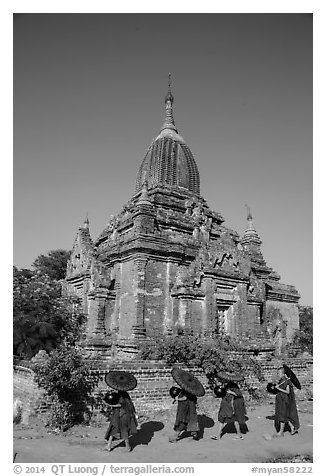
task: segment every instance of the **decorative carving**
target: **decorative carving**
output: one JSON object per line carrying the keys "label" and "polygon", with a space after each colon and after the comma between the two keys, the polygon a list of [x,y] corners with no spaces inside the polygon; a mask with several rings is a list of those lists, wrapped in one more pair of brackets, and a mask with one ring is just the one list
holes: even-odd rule
{"label": "decorative carving", "polygon": [[186,211],[186,215],[187,215],[191,216],[192,214],[192,210],[195,202],[193,198],[186,200],[185,203]]}
{"label": "decorative carving", "polygon": [[269,335],[275,346],[275,353],[279,356],[283,351],[287,341],[286,335],[287,321],[283,319],[282,313],[279,309],[275,308],[270,308],[267,315],[267,331]]}
{"label": "decorative carving", "polygon": [[122,207],[121,214],[122,214],[126,216],[129,216],[133,210],[134,208],[133,202],[129,201]]}
{"label": "decorative carving", "polygon": [[201,286],[202,279],[204,275],[203,269],[201,264],[195,261],[187,268],[179,267],[177,271],[175,284],[174,289],[185,288],[193,289]]}
{"label": "decorative carving", "polygon": [[251,296],[257,300],[262,301],[264,300],[265,295],[265,291],[264,284],[259,280],[258,279],[252,271],[251,270],[249,277],[249,282],[247,288],[248,295]]}
{"label": "decorative carving", "polygon": [[94,259],[93,258],[91,267],[91,271],[90,290],[94,290],[99,288],[103,288],[110,289],[112,281],[111,272],[104,264]]}
{"label": "decorative carving", "polygon": [[194,239],[206,242],[208,242],[210,238],[210,233],[212,229],[212,217],[208,216],[205,210],[203,203],[192,198],[185,201],[186,212],[185,214],[189,217],[191,217],[194,222],[195,226],[193,231],[193,235]]}

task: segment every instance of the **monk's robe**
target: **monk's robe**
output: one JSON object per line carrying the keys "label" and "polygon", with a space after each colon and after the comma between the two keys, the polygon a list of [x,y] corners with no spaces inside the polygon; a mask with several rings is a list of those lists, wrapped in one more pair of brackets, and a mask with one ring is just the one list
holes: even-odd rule
{"label": "monk's robe", "polygon": [[121,391],[119,394],[119,398],[118,403],[122,407],[113,407],[109,424],[108,428],[105,435],[105,439],[108,440],[111,435],[116,439],[126,439],[133,434],[137,432],[137,427],[136,414],[134,406],[128,393]]}
{"label": "monk's robe", "polygon": [[185,391],[184,394],[187,398],[184,400],[178,400],[178,405],[175,423],[174,428],[175,431],[184,431],[195,432],[199,431],[198,418],[196,408],[197,402],[197,398],[193,395]]}

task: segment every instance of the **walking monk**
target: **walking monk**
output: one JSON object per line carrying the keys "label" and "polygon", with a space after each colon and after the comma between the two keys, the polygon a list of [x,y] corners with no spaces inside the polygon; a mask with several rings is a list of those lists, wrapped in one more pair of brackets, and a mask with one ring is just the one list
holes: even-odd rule
{"label": "walking monk", "polygon": [[293,435],[297,434],[300,427],[292,380],[286,375],[284,366],[278,368],[279,380],[275,387],[277,391],[275,402],[275,421],[276,437],[284,437],[285,424],[288,423],[291,429],[291,434]]}
{"label": "walking monk", "polygon": [[108,441],[106,448],[107,451],[111,451],[113,439],[125,440],[126,451],[131,451],[129,437],[137,431],[137,418],[135,408],[127,390],[133,390],[137,385],[137,381],[132,373],[123,371],[110,371],[105,376],[105,380],[108,386],[115,390],[115,392],[108,393],[104,399],[111,408],[111,415],[109,425],[104,438]]}

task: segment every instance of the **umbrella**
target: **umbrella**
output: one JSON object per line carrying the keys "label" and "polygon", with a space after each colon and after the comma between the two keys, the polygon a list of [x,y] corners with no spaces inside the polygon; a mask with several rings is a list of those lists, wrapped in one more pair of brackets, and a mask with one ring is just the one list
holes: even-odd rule
{"label": "umbrella", "polygon": [[232,374],[228,372],[219,371],[217,372],[216,373],[216,377],[223,382],[239,382],[243,380],[243,378],[241,375],[237,374]]}
{"label": "umbrella", "polygon": [[291,381],[296,388],[300,390],[301,389],[301,385],[298,379],[293,371],[285,364],[283,364],[283,367],[286,375]]}
{"label": "umbrella", "polygon": [[124,391],[133,390],[137,385],[137,381],[133,374],[129,372],[123,371],[109,371],[105,376],[105,381],[107,385],[116,390]]}
{"label": "umbrella", "polygon": [[174,367],[171,372],[173,378],[178,384],[182,388],[189,393],[196,396],[203,396],[205,393],[204,387],[201,383],[194,375],[187,371]]}

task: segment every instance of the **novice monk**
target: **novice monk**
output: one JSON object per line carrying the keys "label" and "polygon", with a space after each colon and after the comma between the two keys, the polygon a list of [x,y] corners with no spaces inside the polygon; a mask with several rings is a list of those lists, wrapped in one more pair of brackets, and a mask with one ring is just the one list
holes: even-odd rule
{"label": "novice monk", "polygon": [[238,385],[233,382],[229,382],[227,386],[227,390],[233,397],[233,402],[234,414],[232,418],[236,429],[237,435],[235,439],[243,439],[241,432],[241,424],[245,423],[247,419],[246,413],[245,402],[241,391]]}
{"label": "novice monk", "polygon": [[291,429],[291,435],[297,434],[300,426],[299,421],[292,381],[286,376],[283,366],[278,369],[280,379],[275,387],[278,391],[275,400],[275,427],[277,433],[273,436],[279,437],[283,437],[284,435],[285,424],[288,423]]}
{"label": "novice monk", "polygon": [[241,392],[237,384],[233,382],[229,382],[225,385],[226,395],[222,399],[218,415],[219,426],[219,430],[218,434],[211,437],[212,439],[217,440],[221,439],[222,433],[225,426],[229,423],[234,422],[237,434],[236,439],[243,439],[241,432],[240,425],[246,422],[246,414],[245,403]]}
{"label": "novice monk", "polygon": [[178,441],[183,433],[186,431],[190,432],[193,439],[198,440],[198,433],[199,429],[198,420],[196,409],[197,400],[196,396],[189,393],[182,389],[176,399],[178,403],[176,418],[174,428],[175,432],[175,436],[169,439],[171,443],[172,442]]}
{"label": "novice monk", "polygon": [[129,441],[129,437],[137,431],[137,419],[135,409],[128,393],[124,391],[118,391],[118,404],[109,404],[112,410],[109,426],[104,437],[108,442],[106,448],[107,452],[112,450],[112,443],[113,439],[125,440],[126,450],[130,453],[131,449]]}

